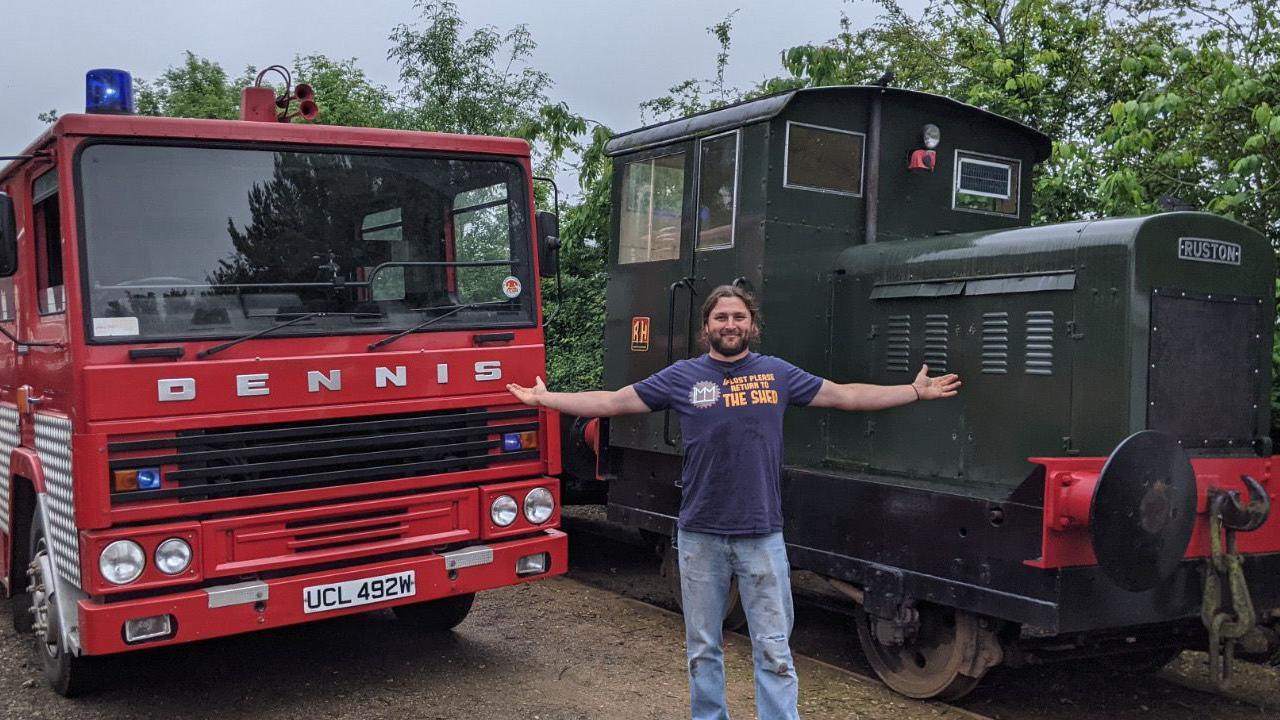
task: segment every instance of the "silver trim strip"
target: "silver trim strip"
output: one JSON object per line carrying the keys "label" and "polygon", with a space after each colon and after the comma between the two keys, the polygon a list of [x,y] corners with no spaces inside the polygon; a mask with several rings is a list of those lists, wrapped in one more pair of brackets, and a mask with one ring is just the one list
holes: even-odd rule
{"label": "silver trim strip", "polygon": [[491,548],[483,546],[474,546],[442,554],[447,570],[451,570],[488,564],[493,562],[493,552]]}
{"label": "silver trim strip", "polygon": [[236,584],[206,588],[204,590],[208,595],[208,606],[210,609],[265,601],[269,598],[269,587],[265,582],[257,581],[249,581]]}

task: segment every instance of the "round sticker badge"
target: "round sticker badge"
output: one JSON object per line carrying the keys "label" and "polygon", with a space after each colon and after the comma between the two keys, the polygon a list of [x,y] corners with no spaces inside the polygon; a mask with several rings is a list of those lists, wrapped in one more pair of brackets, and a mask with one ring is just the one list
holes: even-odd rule
{"label": "round sticker badge", "polygon": [[502,291],[505,296],[513,299],[521,295],[522,287],[520,280],[513,276],[507,276],[502,283]]}

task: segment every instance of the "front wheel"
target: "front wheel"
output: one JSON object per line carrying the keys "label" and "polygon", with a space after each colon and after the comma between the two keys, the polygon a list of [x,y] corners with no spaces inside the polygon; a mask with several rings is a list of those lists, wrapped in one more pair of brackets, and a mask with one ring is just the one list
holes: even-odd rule
{"label": "front wheel", "polygon": [[919,607],[920,621],[917,630],[908,637],[892,637],[892,627],[858,607],[855,617],[859,640],[866,658],[877,674],[890,688],[905,696],[918,699],[958,700],[976,687],[989,668],[1000,662],[1002,655],[997,639],[972,613],[942,606],[924,604]]}
{"label": "front wheel", "polygon": [[45,677],[54,691],[65,697],[75,697],[84,694],[96,688],[99,672],[94,658],[73,655],[66,646],[61,628],[61,618],[58,607],[57,583],[52,574],[53,561],[44,533],[44,523],[38,509],[33,516],[30,535],[31,561],[30,567],[32,583],[29,596],[36,651],[42,661]]}
{"label": "front wheel", "polygon": [[430,632],[441,632],[451,630],[462,622],[468,615],[473,605],[475,597],[474,592],[428,601],[397,606],[392,608],[397,619],[419,631]]}

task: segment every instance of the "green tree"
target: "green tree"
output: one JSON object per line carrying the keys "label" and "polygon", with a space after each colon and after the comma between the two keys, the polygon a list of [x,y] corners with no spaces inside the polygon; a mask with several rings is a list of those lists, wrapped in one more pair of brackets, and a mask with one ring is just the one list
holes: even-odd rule
{"label": "green tree", "polygon": [[182,66],[168,68],[156,81],[150,83],[140,78],[135,84],[135,105],[139,114],[192,118],[219,119],[232,119],[238,116],[240,87],[252,83],[253,68],[249,68],[240,80],[231,80],[221,65],[187,51]]}
{"label": "green tree", "polygon": [[313,87],[320,112],[315,122],[321,124],[362,127],[402,127],[405,122],[402,111],[395,105],[393,93],[385,87],[372,82],[356,64],[356,59],[333,60],[321,53],[295,57],[293,75],[296,82],[307,83]]}
{"label": "green tree", "polygon": [[421,15],[420,25],[401,24],[392,31],[388,58],[399,64],[401,86],[398,94],[404,107],[406,126],[415,129],[493,135],[511,135],[535,122],[552,83],[548,75],[527,64],[536,45],[524,24],[503,32],[487,25],[467,34],[467,25],[452,0],[418,0],[414,5]]}

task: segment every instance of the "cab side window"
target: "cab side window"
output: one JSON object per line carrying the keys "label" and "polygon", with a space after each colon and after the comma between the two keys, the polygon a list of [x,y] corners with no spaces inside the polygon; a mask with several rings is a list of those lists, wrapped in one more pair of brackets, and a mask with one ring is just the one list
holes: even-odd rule
{"label": "cab side window", "polygon": [[60,313],[65,310],[65,292],[63,276],[61,222],[58,198],[58,179],[56,171],[49,171],[37,178],[32,188],[33,210],[33,223],[35,234],[37,293],[37,306],[41,315]]}

